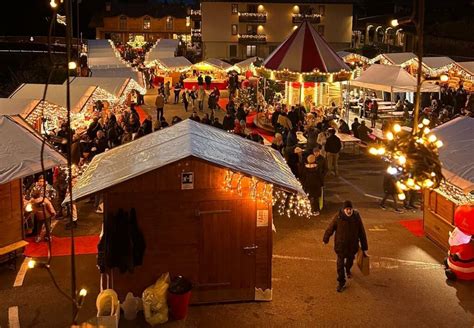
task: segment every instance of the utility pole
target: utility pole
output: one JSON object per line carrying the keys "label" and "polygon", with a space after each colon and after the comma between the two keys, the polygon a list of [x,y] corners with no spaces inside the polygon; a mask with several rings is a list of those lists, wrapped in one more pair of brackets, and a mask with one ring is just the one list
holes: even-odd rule
{"label": "utility pole", "polygon": [[422,80],[421,82],[422,70],[423,44],[424,38],[423,39],[424,29],[424,0],[418,0],[417,18],[414,22],[416,30],[418,47],[417,45],[417,52],[416,52],[418,60],[417,75],[417,82],[415,100],[413,134],[416,135],[418,131],[418,126],[419,114],[421,103],[421,88]]}

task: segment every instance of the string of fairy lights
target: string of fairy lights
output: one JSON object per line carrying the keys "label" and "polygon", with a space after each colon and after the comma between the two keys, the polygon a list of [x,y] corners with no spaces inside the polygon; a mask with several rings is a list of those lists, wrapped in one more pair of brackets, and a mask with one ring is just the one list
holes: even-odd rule
{"label": "string of fairy lights", "polygon": [[388,141],[387,146],[369,147],[369,153],[380,157],[389,164],[386,172],[397,178],[396,185],[399,199],[404,201],[405,197],[404,192],[410,190],[420,190],[424,188],[434,189],[438,187],[443,179],[442,169],[438,154],[438,148],[443,147],[443,142],[434,135],[428,127],[430,123],[429,119],[424,118],[418,126],[415,134],[403,134],[400,124],[393,125],[392,130],[386,133],[386,137]]}
{"label": "string of fairy lights", "polygon": [[286,215],[289,219],[293,215],[310,218],[312,214],[311,204],[306,194],[303,195],[289,192],[276,187],[273,184],[261,181],[255,177],[248,177],[240,173],[229,170],[226,170],[223,181],[223,188],[225,191],[235,193],[241,197],[244,197],[244,186],[248,185],[248,194],[252,200],[259,202],[266,203],[272,202],[272,206],[276,206],[277,213],[282,216]]}

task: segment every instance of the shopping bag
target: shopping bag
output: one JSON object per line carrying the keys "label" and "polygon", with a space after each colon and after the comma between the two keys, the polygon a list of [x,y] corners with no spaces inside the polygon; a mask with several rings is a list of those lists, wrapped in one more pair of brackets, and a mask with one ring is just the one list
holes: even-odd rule
{"label": "shopping bag", "polygon": [[143,304],[145,320],[152,326],[164,323],[168,321],[168,316],[167,293],[170,282],[169,273],[164,273],[156,282],[156,283],[146,288],[142,295]]}
{"label": "shopping bag", "polygon": [[105,289],[103,289],[103,278],[104,274],[101,274],[100,281],[100,292],[98,296],[96,301],[97,313],[97,323],[99,327],[110,328],[118,328],[120,317],[120,303],[118,299],[118,296],[114,290],[110,288],[110,279],[108,273],[106,276],[107,280]]}
{"label": "shopping bag", "polygon": [[356,260],[357,260],[357,264],[359,268],[363,275],[369,275],[370,271],[370,263],[369,256],[364,253],[365,252],[361,250],[363,249],[359,249]]}

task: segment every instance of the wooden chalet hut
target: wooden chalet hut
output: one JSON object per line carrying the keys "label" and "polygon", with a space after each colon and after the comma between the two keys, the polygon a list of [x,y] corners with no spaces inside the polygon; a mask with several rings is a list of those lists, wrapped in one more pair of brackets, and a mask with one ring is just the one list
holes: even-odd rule
{"label": "wooden chalet hut", "polygon": [[104,219],[107,220],[121,209],[128,211],[135,208],[138,225],[144,236],[146,244],[142,265],[134,267],[133,273],[121,273],[113,268],[113,286],[122,299],[129,290],[138,296],[163,273],[168,272],[172,275],[182,275],[191,280],[194,286],[191,303],[261,300],[271,300],[272,290],[271,275],[272,269],[272,192],[275,187],[300,195],[305,193],[281,155],[273,149],[216,128],[189,120],[177,124],[111,150],[95,157],[73,189],[73,197],[77,199],[98,192],[104,195]]}
{"label": "wooden chalet hut", "polygon": [[454,231],[454,213],[458,205],[470,204],[474,203],[474,173],[473,169],[474,157],[473,151],[474,147],[474,118],[466,117],[460,117],[444,124],[431,131],[445,144],[439,149],[439,156],[443,166],[443,174],[447,180],[440,187],[434,190],[425,190],[423,203],[424,229],[427,237],[444,249],[448,249],[449,232]]}
{"label": "wooden chalet hut", "polygon": [[[27,123],[18,117],[12,118],[8,116],[0,116],[0,156],[0,225],[2,228],[0,235],[0,256],[8,255],[27,244],[23,240],[24,236],[23,231],[23,214],[22,179],[27,176],[32,175],[41,171],[41,153],[42,139]],[[45,143],[44,152],[44,163],[45,169],[49,169],[55,166],[66,163],[65,158],[57,152],[49,145]]]}

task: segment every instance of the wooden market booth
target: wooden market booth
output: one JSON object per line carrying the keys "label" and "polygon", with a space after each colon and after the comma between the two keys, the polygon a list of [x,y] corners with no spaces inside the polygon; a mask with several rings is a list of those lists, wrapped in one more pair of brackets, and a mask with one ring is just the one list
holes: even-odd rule
{"label": "wooden market booth", "polygon": [[447,180],[440,187],[434,190],[425,190],[423,195],[424,199],[423,204],[423,208],[424,228],[426,236],[444,249],[449,249],[448,241],[450,232],[454,230],[454,212],[459,205],[474,203],[474,173],[472,169],[474,162],[474,157],[473,153],[474,145],[474,118],[466,117],[460,117],[444,124],[432,130],[432,133],[442,140],[444,145],[439,150],[439,154],[440,160],[443,166],[443,174]]}
{"label": "wooden market booth", "polygon": [[155,80],[155,84],[166,82],[167,77],[173,85],[180,81],[181,74],[189,71],[192,65],[192,64],[187,58],[182,56],[177,56],[179,57],[159,58],[147,63],[147,67],[154,67],[156,76]]}
{"label": "wooden market booth", "polygon": [[[41,137],[23,120],[19,116],[13,117],[5,115],[0,115],[0,138],[2,141],[0,144],[0,224],[2,228],[0,235],[0,256],[8,255],[10,257],[18,249],[28,244],[23,241],[24,236],[23,225],[23,209],[25,205],[23,201],[22,188],[22,178],[41,172],[41,162],[40,158],[42,142]],[[49,169],[55,166],[67,163],[65,158],[46,143],[44,150],[44,163],[45,169]],[[0,103],[0,109],[4,107],[4,102]],[[8,259],[14,261],[14,257]]]}
{"label": "wooden market booth", "polygon": [[184,81],[184,87],[187,89],[198,88],[198,84],[197,77],[201,73],[203,78],[208,74],[212,79],[210,88],[212,89],[216,86],[219,90],[223,90],[227,89],[228,84],[228,80],[227,75],[228,71],[232,69],[232,65],[226,62],[216,58],[210,58],[201,62],[194,64],[191,68],[195,75],[187,77]]}
{"label": "wooden market booth", "polygon": [[455,62],[450,68],[448,72],[449,79],[448,83],[450,87],[457,88],[459,87],[460,82],[462,82],[465,90],[469,92],[474,92],[474,60],[469,62]]}
{"label": "wooden market booth", "polygon": [[135,267],[133,273],[121,273],[113,268],[113,286],[122,299],[130,290],[136,295],[141,295],[144,289],[154,283],[162,273],[169,272],[172,276],[182,275],[193,282],[192,303],[263,300],[272,300],[272,193],[273,187],[300,194],[304,193],[300,184],[293,175],[280,154],[272,149],[241,137],[188,119],[182,122],[96,156],[73,189],[73,194],[76,199],[101,191],[104,197],[104,219],[107,223],[121,209],[128,211],[135,208],[138,225],[144,235],[146,244],[143,265]]}

